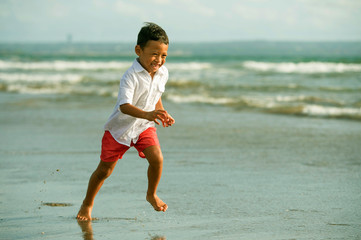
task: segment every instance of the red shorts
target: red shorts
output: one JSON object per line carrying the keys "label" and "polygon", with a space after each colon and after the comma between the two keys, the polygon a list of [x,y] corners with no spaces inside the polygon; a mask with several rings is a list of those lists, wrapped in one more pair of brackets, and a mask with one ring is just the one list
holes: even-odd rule
{"label": "red shorts", "polygon": [[[119,143],[112,136],[109,131],[105,131],[102,141],[101,160],[105,162],[113,162],[118,160],[122,158],[125,153],[130,147]],[[157,145],[159,147],[159,141],[157,136],[155,127],[150,127],[140,134],[138,140],[136,144],[131,143],[131,147],[134,146],[138,151],[140,157],[145,158],[143,151],[148,147]]]}

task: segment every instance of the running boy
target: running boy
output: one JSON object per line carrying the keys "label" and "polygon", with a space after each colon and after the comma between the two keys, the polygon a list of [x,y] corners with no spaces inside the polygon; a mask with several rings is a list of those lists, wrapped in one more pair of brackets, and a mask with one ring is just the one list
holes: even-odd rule
{"label": "running boy", "polygon": [[102,142],[101,160],[97,168],[91,176],[89,182],[86,196],[76,218],[82,220],[91,220],[91,214],[95,197],[104,182],[105,179],[110,176],[117,162],[130,147],[134,146],[138,151],[140,157],[146,158],[149,164],[147,175],[148,175],[148,188],[146,196],[146,200],[152,205],[155,210],[165,212],[168,207],[156,194],[157,187],[161,177],[163,164],[163,158],[156,132],[155,123],[159,125],[160,120],[164,128],[170,126],[176,122],[164,109],[162,104],[161,97],[168,79],[168,71],[164,64],[166,59],[169,41],[166,32],[160,27],[153,23],[148,23],[140,30],[135,48],[135,52],[138,57],[130,68],[125,73],[121,79],[117,102],[115,107],[105,126],[105,131]]}

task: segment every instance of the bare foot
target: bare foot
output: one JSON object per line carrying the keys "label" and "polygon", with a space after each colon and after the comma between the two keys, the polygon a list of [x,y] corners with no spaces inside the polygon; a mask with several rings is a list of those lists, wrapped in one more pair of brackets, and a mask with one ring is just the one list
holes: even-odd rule
{"label": "bare foot", "polygon": [[92,209],[93,208],[85,205],[83,203],[82,206],[81,206],[76,218],[81,221],[88,221],[92,220],[91,215]]}
{"label": "bare foot", "polygon": [[166,204],[156,195],[148,195],[147,194],[146,199],[153,207],[156,211],[161,211],[165,212],[166,211],[168,207],[167,204]]}

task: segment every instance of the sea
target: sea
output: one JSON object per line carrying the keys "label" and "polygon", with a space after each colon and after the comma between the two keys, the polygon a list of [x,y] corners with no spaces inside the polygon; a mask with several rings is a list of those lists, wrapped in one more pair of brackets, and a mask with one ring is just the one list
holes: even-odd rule
{"label": "sea", "polygon": [[111,240],[115,239],[176,240],[192,239],[207,240],[290,240],[361,239],[361,42],[287,42],[251,41],[247,42],[189,43],[170,43],[166,65],[169,71],[169,80],[162,98],[163,105],[175,120],[175,124],[168,128],[156,127],[164,159],[163,170],[157,194],[169,207],[165,213],[156,212],[145,199],[147,187],[147,161],[139,157],[136,150],[131,148],[117,164],[113,173],[105,182],[96,197],[92,215],[94,221],[78,222],[75,217],[85,196],[89,178],[99,162],[103,127],[115,106],[121,76],[130,67],[136,56],[133,43],[0,43],[0,240],[24,239]]}
{"label": "sea", "polygon": [[[166,66],[169,70],[170,74],[167,90],[163,98],[179,104],[188,103],[230,107],[240,111],[254,111],[272,114],[282,114],[306,117],[344,118],[361,121],[361,42],[277,42],[255,41],[248,42],[198,43],[175,43],[170,45]],[[134,44],[124,43],[56,43],[52,44],[0,44],[0,92],[39,95],[60,95],[69,97],[84,96],[107,96],[116,97],[120,78],[135,58]]]}

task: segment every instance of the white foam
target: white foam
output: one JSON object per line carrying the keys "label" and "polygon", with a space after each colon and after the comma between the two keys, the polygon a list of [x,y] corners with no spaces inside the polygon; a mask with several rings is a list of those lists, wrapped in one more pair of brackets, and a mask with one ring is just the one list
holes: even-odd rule
{"label": "white foam", "polygon": [[12,84],[7,87],[7,91],[12,92],[22,93],[33,94],[67,94],[71,92],[71,89],[67,87],[50,87],[36,88],[32,88],[32,87],[20,84]]}
{"label": "white foam", "polygon": [[171,94],[173,95],[167,95],[167,99],[168,99],[174,102],[181,103],[206,103],[218,105],[232,104],[234,103],[243,102],[247,104],[247,106],[258,108],[272,108],[278,105],[273,97],[268,97],[262,96],[264,97],[250,96],[243,96],[239,98],[229,98],[221,97],[217,98],[208,96],[200,95],[186,95],[184,96]]}
{"label": "white foam", "polygon": [[73,94],[77,95],[108,96],[117,97],[117,94],[112,87],[108,87],[100,88],[96,86],[88,86],[86,87],[82,86],[68,85],[60,84],[41,86],[42,87],[31,85],[27,85],[19,83],[11,84],[6,86],[6,90],[9,92],[23,93],[30,94],[66,94],[64,95]]}
{"label": "white foam", "polygon": [[167,98],[168,99],[174,102],[179,103],[200,103],[219,104],[228,104],[236,102],[233,100],[235,99],[227,98],[215,98],[206,96],[196,95],[180,96],[182,95],[168,95]]}
{"label": "white foam", "polygon": [[344,108],[330,107],[315,105],[306,105],[303,109],[302,113],[304,114],[316,116],[335,116],[333,117],[342,116],[360,116],[361,118],[361,108]]}
{"label": "white foam", "polygon": [[302,101],[306,99],[306,97],[304,96],[281,96],[279,95],[278,97],[277,95],[275,100],[278,102],[287,102]]}
{"label": "white foam", "polygon": [[0,73],[0,80],[6,82],[13,82],[11,83],[18,82],[47,82],[51,83],[68,82],[74,83],[79,82],[82,80],[82,75],[74,74],[32,74],[26,73],[28,74],[18,73]]}
{"label": "white foam", "polygon": [[[6,61],[0,60],[0,69],[10,69],[33,70],[53,70],[57,71],[74,70],[111,70],[124,69],[130,67],[132,63],[124,61],[110,61],[106,62],[98,61],[62,61],[58,60],[54,61],[30,62],[10,61]],[[166,63],[166,67],[172,70],[199,70],[208,69],[212,67],[212,63],[202,62],[188,62],[186,63]]]}
{"label": "white foam", "polygon": [[0,69],[11,69],[34,70],[52,70],[61,71],[73,69],[82,70],[91,70],[114,69],[123,69],[131,66],[131,62],[109,61],[110,62],[92,61],[54,61],[32,62],[24,62],[6,61],[0,60]]}
{"label": "white foam", "polygon": [[319,62],[299,62],[301,63],[285,62],[278,63],[266,62],[246,61],[242,64],[246,68],[258,71],[271,71],[285,73],[310,73],[308,74],[317,73],[333,73],[354,72],[361,72],[361,64],[341,63]]}

